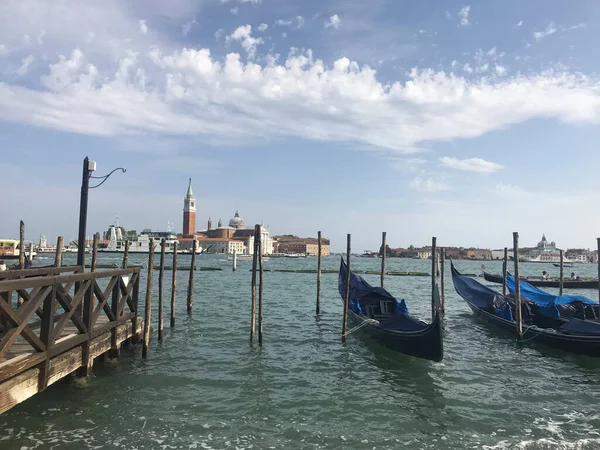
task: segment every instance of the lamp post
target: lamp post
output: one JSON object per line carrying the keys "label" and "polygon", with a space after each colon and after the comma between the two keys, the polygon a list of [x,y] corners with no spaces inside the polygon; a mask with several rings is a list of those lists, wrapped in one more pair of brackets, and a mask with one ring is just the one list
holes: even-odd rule
{"label": "lamp post", "polygon": [[[77,265],[83,267],[85,263],[85,242],[87,218],[88,198],[89,189],[97,188],[105,182],[115,171],[120,170],[125,173],[127,169],[119,168],[113,170],[108,174],[104,176],[92,176],[92,174],[96,169],[96,161],[91,161],[86,156],[83,162],[82,180],[80,200],[79,232],[78,235],[78,246]],[[103,180],[99,184],[89,187],[89,179],[99,179]]]}

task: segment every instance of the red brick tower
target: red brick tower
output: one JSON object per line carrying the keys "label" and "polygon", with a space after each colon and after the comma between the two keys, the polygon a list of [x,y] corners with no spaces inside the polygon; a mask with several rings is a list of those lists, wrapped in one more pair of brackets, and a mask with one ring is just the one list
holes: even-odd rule
{"label": "red brick tower", "polygon": [[184,199],[183,220],[183,237],[191,237],[195,234],[196,230],[195,224],[196,214],[196,201],[192,191],[191,177],[189,180],[189,184],[186,196]]}

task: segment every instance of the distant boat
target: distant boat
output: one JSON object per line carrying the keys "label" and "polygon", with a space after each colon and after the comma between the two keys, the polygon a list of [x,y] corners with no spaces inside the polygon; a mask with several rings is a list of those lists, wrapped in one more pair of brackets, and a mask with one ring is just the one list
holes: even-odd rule
{"label": "distant boat", "polygon": [[[570,262],[566,263],[563,263],[563,267],[565,267],[569,268],[574,267],[574,264]],[[560,267],[560,263],[554,263],[552,264],[556,267]]]}
{"label": "distant boat", "polygon": [[[19,240],[9,239],[0,239],[0,259],[19,259],[20,253]],[[26,248],[24,253],[29,257],[34,257],[38,254],[34,251],[31,252]]]}
{"label": "distant boat", "polygon": [[[595,289],[598,288],[598,280],[576,280],[564,279],[563,284],[563,288]],[[521,277],[521,281],[525,281],[534,286],[541,287],[547,287],[558,288],[560,284],[560,281],[556,279],[548,280],[538,280]],[[484,272],[484,277],[486,281],[503,284],[503,277],[500,275],[495,275]]]}
{"label": "distant boat", "polygon": [[[247,254],[237,254],[236,256],[236,260],[239,261],[253,261],[253,255]],[[262,259],[263,262],[267,261],[270,259],[267,257],[263,256]],[[229,256],[227,261],[233,261],[233,256]]]}

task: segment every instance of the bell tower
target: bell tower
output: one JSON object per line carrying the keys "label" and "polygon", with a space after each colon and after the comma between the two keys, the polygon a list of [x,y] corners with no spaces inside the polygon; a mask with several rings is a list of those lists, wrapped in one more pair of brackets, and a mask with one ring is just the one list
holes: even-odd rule
{"label": "bell tower", "polygon": [[183,237],[191,237],[195,234],[196,230],[195,222],[196,210],[196,200],[193,193],[191,181],[190,177],[187,193],[184,199],[183,218]]}

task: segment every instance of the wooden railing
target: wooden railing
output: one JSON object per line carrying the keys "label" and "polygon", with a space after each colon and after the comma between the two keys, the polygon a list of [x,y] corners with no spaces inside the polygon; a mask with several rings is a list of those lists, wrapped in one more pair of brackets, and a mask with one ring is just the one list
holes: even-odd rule
{"label": "wooden railing", "polygon": [[[111,332],[111,351],[118,353],[117,328],[124,323],[131,322],[133,336],[139,335],[138,312],[140,268],[134,268],[97,272],[82,273],[79,266],[17,270],[0,280],[0,361],[19,355],[29,355],[22,364],[0,367],[0,380],[35,366],[40,367],[39,390],[45,389],[48,381],[48,366],[50,359],[77,346],[82,346],[81,367],[85,374],[90,370],[93,362],[90,352],[90,343],[92,339],[107,332]],[[78,273],[62,275],[69,271]]]}
{"label": "wooden railing", "polygon": [[79,266],[64,266],[60,267],[52,266],[47,267],[34,268],[26,269],[12,270],[0,271],[0,281],[16,279],[24,277],[30,278],[31,277],[59,275],[68,272],[79,273],[84,272],[83,267]]}

